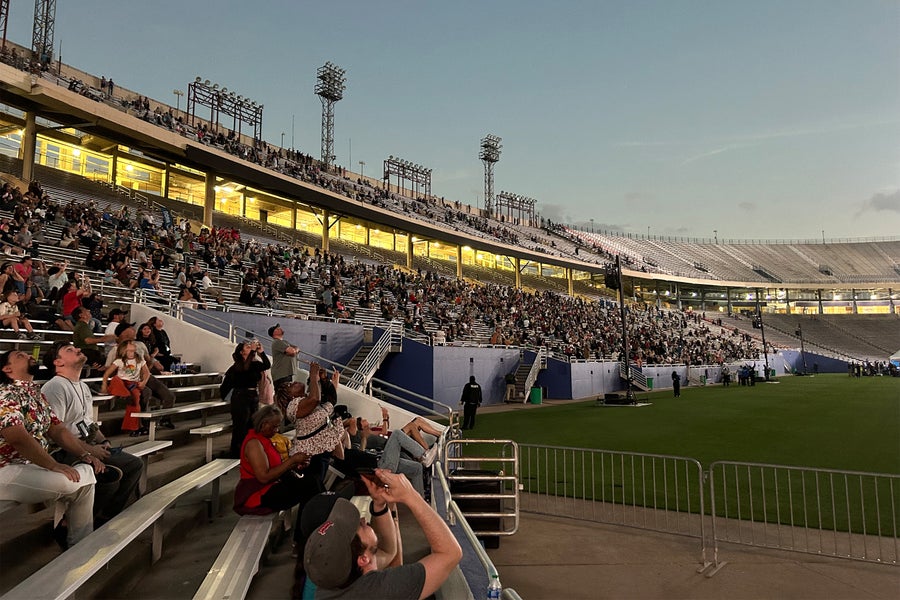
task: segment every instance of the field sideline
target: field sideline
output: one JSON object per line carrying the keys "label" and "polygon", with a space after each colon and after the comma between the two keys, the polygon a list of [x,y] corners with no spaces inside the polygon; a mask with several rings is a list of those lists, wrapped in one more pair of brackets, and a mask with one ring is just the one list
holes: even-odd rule
{"label": "field sideline", "polygon": [[653,402],[647,407],[595,407],[594,400],[478,415],[475,430],[465,432],[464,438],[512,439],[519,443],[587,448],[682,456],[699,460],[705,466],[717,459],[860,471],[900,474],[900,379],[884,377],[853,378],[833,374],[805,377],[783,377],[775,383],[728,387],[683,388],[681,398],[673,399],[671,389],[638,394],[639,400]]}

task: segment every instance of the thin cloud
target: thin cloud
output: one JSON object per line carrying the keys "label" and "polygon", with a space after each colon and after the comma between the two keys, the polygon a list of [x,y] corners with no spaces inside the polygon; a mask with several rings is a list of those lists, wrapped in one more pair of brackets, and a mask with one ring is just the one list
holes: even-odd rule
{"label": "thin cloud", "polygon": [[682,162],[680,166],[684,166],[693,162],[707,158],[733,150],[743,148],[748,146],[751,144],[730,144],[720,148],[690,157]]}
{"label": "thin cloud", "polygon": [[888,211],[900,213],[900,188],[891,192],[883,193],[876,193],[870,198],[862,203],[862,205],[856,216],[860,215],[867,212],[873,212]]}
{"label": "thin cloud", "polygon": [[745,201],[738,204],[738,208],[742,210],[750,212],[756,210],[757,206],[754,202]]}

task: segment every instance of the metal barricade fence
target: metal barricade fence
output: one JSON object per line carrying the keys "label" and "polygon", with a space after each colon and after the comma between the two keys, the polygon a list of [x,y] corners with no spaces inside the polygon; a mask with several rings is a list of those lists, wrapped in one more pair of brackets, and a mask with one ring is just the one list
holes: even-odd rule
{"label": "metal barricade fence", "polygon": [[718,542],[726,542],[898,565],[898,502],[900,498],[900,475],[846,471],[739,462],[719,461],[709,466],[709,491],[716,570],[725,564],[718,562]]}
{"label": "metal barricade fence", "polygon": [[695,537],[700,540],[701,560],[705,565],[704,476],[702,466],[697,460],[684,457],[589,449],[519,444],[520,480],[522,484],[521,511],[567,517]]}

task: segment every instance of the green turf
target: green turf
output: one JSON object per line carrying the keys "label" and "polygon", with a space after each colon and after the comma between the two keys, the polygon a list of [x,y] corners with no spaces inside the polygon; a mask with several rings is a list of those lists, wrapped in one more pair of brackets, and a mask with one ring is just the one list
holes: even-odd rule
{"label": "green turf", "polygon": [[854,379],[843,375],[821,375],[814,377],[784,377],[773,383],[752,386],[684,388],[680,399],[665,390],[638,396],[653,404],[646,407],[596,407],[593,401],[490,414],[478,414],[477,428],[465,437],[509,438],[521,443],[616,450],[682,456],[697,459],[705,466],[716,460],[741,461],[884,473],[900,473],[900,379],[883,377]]}
{"label": "green turf", "polygon": [[[467,433],[466,438],[512,439],[521,444],[537,445],[520,451],[520,479],[526,492],[693,512],[699,510],[700,476],[696,467],[680,461],[644,459],[616,453],[621,452],[677,456],[699,460],[704,470],[717,460],[900,475],[900,380],[885,378],[851,379],[843,375],[824,375],[815,377],[786,377],[775,383],[748,386],[685,388],[677,400],[669,390],[639,395],[638,400],[653,402],[647,407],[597,407],[594,400],[477,416],[477,430]],[[716,508],[717,515],[775,523],[820,525],[824,528],[896,535],[900,478],[878,478],[796,470],[723,465],[714,472],[719,502]],[[495,447],[472,448],[472,455],[491,456]],[[598,449],[614,453],[556,450],[551,447]]]}

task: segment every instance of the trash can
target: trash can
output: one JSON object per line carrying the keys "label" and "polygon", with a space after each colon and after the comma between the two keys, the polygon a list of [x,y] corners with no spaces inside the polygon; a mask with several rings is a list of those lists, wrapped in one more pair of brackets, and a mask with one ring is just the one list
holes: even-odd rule
{"label": "trash can", "polygon": [[542,404],[542,388],[537,386],[532,386],[530,393],[530,404]]}
{"label": "trash can", "polygon": [[654,388],[654,378],[652,377],[647,377],[646,380],[647,389],[649,390],[653,390]]}

